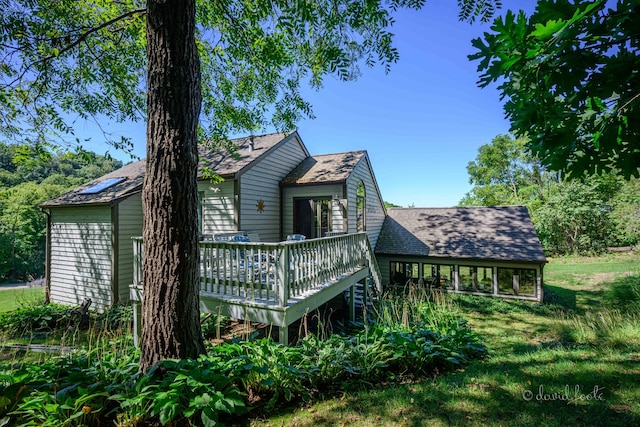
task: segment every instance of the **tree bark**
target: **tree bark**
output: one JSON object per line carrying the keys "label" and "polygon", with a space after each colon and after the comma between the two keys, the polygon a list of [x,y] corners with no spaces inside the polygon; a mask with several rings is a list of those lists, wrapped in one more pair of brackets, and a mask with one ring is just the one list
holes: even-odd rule
{"label": "tree bark", "polygon": [[200,326],[198,273],[199,255],[197,228],[197,129],[201,105],[201,79],[199,59],[195,42],[195,0],[150,0],[147,4],[148,109],[146,170],[142,194],[144,218],[143,240],[144,244],[141,358],[140,367],[144,371],[164,358],[195,358],[205,351]]}

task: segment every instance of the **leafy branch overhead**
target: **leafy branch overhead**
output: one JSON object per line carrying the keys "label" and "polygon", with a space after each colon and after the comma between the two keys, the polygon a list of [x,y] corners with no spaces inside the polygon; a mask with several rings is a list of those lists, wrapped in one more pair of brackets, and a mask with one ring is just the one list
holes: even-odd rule
{"label": "leafy branch overhead", "polygon": [[622,0],[615,3],[600,0],[596,2],[559,0],[540,0],[534,13],[529,18],[522,12],[515,14],[510,11],[495,20],[490,32],[472,42],[477,51],[468,58],[479,61],[478,69],[480,73],[479,86],[485,87],[496,82],[505,101],[505,112],[515,135],[529,138],[528,148],[551,170],[563,170],[573,176],[606,170],[619,169],[627,176],[640,174],[640,34],[640,3],[636,0]]}
{"label": "leafy branch overhead", "polygon": [[[201,0],[197,4],[198,49],[202,68],[202,139],[216,140],[236,132],[250,132],[272,123],[279,129],[292,128],[302,116],[312,116],[311,106],[300,94],[301,81],[319,89],[326,76],[333,75],[342,80],[352,80],[360,74],[359,66],[381,64],[387,70],[399,57],[397,49],[392,46],[392,13],[399,8],[420,8],[425,0],[360,1],[356,2],[263,0],[247,2]],[[145,120],[146,111],[146,44],[144,3],[137,0],[80,2],[75,0],[43,1],[22,1],[0,0],[3,13],[0,19],[0,106],[4,110],[0,122],[0,131],[8,138],[34,144],[46,144],[54,134],[61,138],[73,132],[73,121],[76,117],[98,121],[104,117],[117,122]]]}

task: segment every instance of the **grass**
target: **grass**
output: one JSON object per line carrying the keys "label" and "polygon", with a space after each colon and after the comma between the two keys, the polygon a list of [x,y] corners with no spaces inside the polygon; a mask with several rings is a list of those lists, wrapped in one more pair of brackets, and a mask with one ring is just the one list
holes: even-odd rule
{"label": "grass", "polygon": [[0,313],[12,311],[22,306],[26,306],[33,305],[37,303],[41,303],[44,299],[44,288],[39,287],[37,288],[20,288],[0,290]]}
{"label": "grass", "polygon": [[282,413],[266,418],[249,420],[248,424],[255,426],[429,426],[480,426],[489,425],[512,426],[564,426],[568,425],[611,426],[640,425],[640,323],[637,315],[624,315],[603,305],[603,297],[616,279],[640,272],[640,257],[626,254],[601,258],[553,259],[545,270],[547,301],[544,305],[469,296],[450,296],[473,329],[484,338],[490,354],[485,360],[474,362],[462,370],[413,383],[397,385],[382,385],[332,398],[316,404],[284,409]]}

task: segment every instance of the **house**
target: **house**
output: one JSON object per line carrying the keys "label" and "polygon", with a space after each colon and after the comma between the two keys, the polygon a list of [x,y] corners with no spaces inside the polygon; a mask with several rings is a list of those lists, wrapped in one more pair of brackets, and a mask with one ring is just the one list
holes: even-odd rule
{"label": "house", "polygon": [[501,206],[493,207],[413,208],[389,209],[375,249],[376,256],[384,283],[403,285],[409,281],[447,289],[451,291],[541,301],[543,297],[543,270],[546,260],[541,244],[531,222],[527,209],[523,206]]}
{"label": "house", "polygon": [[[341,293],[349,291],[352,315],[355,286],[373,283],[378,291],[386,284],[403,284],[410,280],[423,285],[486,295],[542,300],[542,272],[545,258],[525,207],[422,209],[386,209],[366,150],[311,156],[297,131],[233,139],[237,152],[200,150],[198,199],[201,263],[201,311],[221,311],[230,316],[269,323],[279,327],[281,340],[287,341],[286,327],[309,311]],[[47,278],[52,302],[77,304],[90,297],[98,311],[117,303],[143,299],[142,256],[142,215],[141,193],[145,164],[142,159],[41,205],[47,216]],[[207,169],[224,179],[220,182],[207,178]],[[236,241],[220,238],[231,234],[244,236]],[[286,241],[291,235],[304,236],[304,241]]]}
{"label": "house", "polygon": [[[201,147],[198,189],[201,236],[212,236],[228,233],[242,233],[260,242],[280,242],[291,234],[302,234],[309,238],[363,231],[374,245],[385,218],[384,204],[367,153],[363,151],[335,154],[327,156],[310,156],[297,131],[242,138],[231,141],[238,146],[236,154],[224,151],[214,152]],[[141,193],[145,164],[142,159],[40,205],[47,216],[47,278],[52,301],[67,304],[79,304],[85,298],[91,298],[95,307],[100,310],[120,302],[128,302],[130,293],[129,287],[133,282],[133,237],[142,236],[142,216]],[[207,167],[225,180],[215,184],[204,178]]]}

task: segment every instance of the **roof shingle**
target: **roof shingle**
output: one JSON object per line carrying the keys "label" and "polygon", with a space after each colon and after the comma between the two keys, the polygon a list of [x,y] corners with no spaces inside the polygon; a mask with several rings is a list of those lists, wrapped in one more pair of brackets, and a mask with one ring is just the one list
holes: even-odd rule
{"label": "roof shingle", "polygon": [[300,164],[287,176],[282,181],[282,186],[341,183],[345,182],[356,166],[367,152],[363,150],[349,152],[321,155],[317,155],[307,158]]}
{"label": "roof shingle", "polygon": [[[145,159],[128,164],[121,168],[40,205],[42,207],[51,207],[73,205],[100,204],[107,204],[141,191],[145,170]],[[199,154],[201,161],[198,166],[198,177],[202,176],[204,167],[208,167],[219,175],[225,178],[231,178],[267,153],[292,133],[273,133],[265,135],[232,139],[231,142],[237,146],[235,155],[225,150],[214,151],[199,145]],[[96,194],[83,194],[82,192],[92,186],[107,179],[125,177],[125,180]]]}
{"label": "roof shingle", "polygon": [[500,206],[494,207],[413,208],[389,209],[376,246],[375,254],[388,255],[423,256],[449,258],[484,259],[535,262],[547,262],[542,247],[525,206]]}

